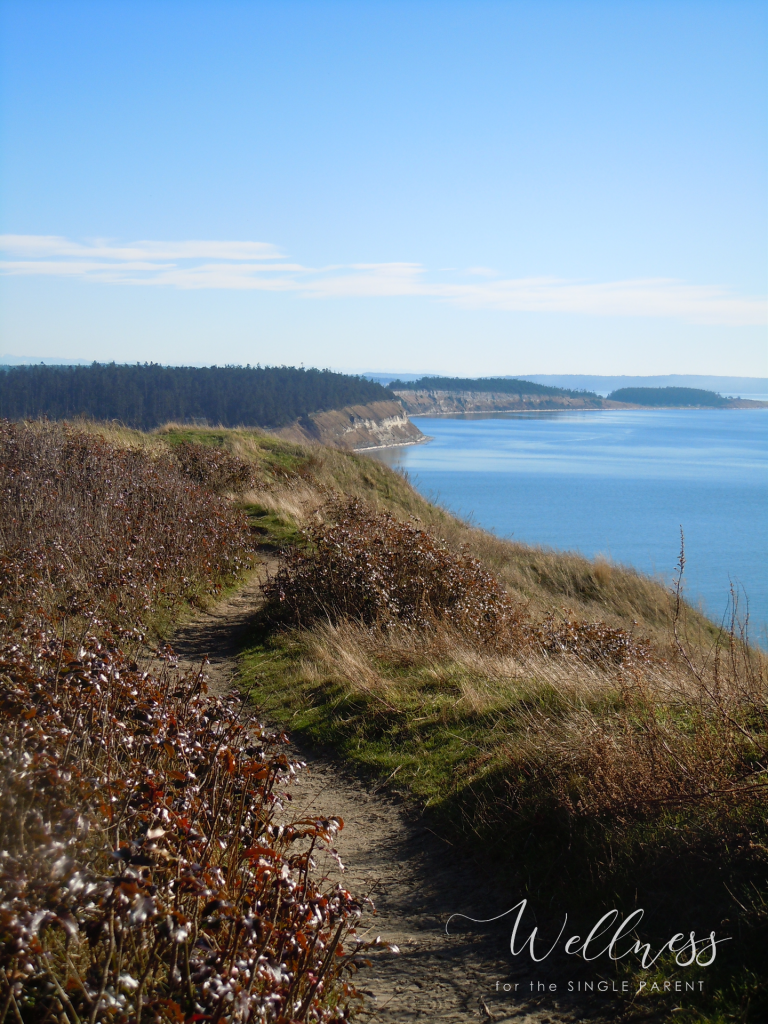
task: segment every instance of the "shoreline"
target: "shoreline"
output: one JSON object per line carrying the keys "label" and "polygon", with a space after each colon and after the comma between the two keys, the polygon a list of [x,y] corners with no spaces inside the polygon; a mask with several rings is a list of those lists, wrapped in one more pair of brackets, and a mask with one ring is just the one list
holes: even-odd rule
{"label": "shoreline", "polygon": [[607,407],[543,408],[533,409],[520,407],[503,409],[445,412],[419,412],[409,413],[409,419],[416,418],[428,419],[435,418],[453,418],[482,417],[513,413],[531,415],[548,415],[566,413],[595,413],[633,411],[651,412],[664,411],[754,411],[758,409],[768,409],[768,402],[751,401],[747,404],[720,406],[643,406],[626,404]]}
{"label": "shoreline", "polygon": [[355,453],[360,453],[397,447],[408,447],[427,443],[435,439],[432,436],[424,435],[420,438],[407,441],[397,442],[393,442],[385,444],[362,447],[356,447],[349,450]]}

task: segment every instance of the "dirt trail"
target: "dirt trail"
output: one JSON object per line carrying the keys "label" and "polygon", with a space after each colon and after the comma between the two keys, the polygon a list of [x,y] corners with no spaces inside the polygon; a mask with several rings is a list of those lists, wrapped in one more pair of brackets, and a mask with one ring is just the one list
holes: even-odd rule
{"label": "dirt trail", "polygon": [[[337,850],[345,866],[343,885],[356,894],[370,894],[377,911],[366,915],[361,931],[399,946],[400,954],[376,953],[372,967],[358,975],[356,986],[366,994],[366,1006],[359,1020],[407,1024],[414,1021],[488,1021],[542,1024],[605,1019],[584,1003],[569,1004],[566,997],[531,994],[530,984],[551,983],[552,979],[515,964],[509,954],[509,927],[489,932],[488,926],[445,934],[445,923],[453,912],[486,919],[509,908],[489,900],[477,868],[404,806],[347,773],[343,767],[296,744],[294,752],[308,764],[292,791],[291,814],[316,813],[320,816],[340,815],[346,823],[338,838]],[[237,683],[237,655],[260,599],[259,580],[253,580],[236,594],[182,625],[172,642],[182,668],[198,668],[207,654],[209,688],[220,692]],[[337,864],[331,858],[320,867],[332,880],[340,876]],[[506,995],[502,989],[505,983],[512,987]]]}

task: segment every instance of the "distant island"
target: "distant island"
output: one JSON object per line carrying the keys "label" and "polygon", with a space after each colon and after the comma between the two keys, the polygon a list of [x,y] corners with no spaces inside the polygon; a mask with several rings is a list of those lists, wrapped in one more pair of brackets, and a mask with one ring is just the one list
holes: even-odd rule
{"label": "distant island", "polygon": [[[616,390],[631,387],[655,388],[672,387],[683,387],[713,391],[727,396],[764,400],[768,392],[768,377],[753,377],[701,374],[678,374],[636,375],[562,374],[529,374],[515,375],[534,382],[551,386],[581,390],[590,390],[604,396]],[[385,380],[380,380],[384,385],[397,374],[393,374]]]}
{"label": "distant island", "polygon": [[608,397],[612,401],[648,407],[676,407],[680,408],[703,407],[727,407],[737,400],[730,400],[713,391],[684,387],[662,387],[658,388],[642,387],[627,387],[611,392]]}

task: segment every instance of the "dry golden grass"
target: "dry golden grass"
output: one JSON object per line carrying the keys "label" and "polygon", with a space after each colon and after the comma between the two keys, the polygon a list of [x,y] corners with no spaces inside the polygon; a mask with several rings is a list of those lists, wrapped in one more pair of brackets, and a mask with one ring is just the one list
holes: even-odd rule
{"label": "dry golden grass", "polygon": [[[432,741],[456,729],[499,770],[515,773],[522,764],[537,764],[542,786],[569,814],[637,813],[685,802],[750,800],[763,792],[768,744],[768,675],[764,656],[737,643],[706,658],[698,648],[670,649],[666,658],[635,665],[590,662],[567,653],[554,656],[536,650],[513,656],[471,646],[464,635],[447,628],[428,636],[406,628],[380,630],[349,622],[321,622],[283,640],[295,659],[284,682],[295,706],[312,693],[317,701],[330,692],[354,731],[368,736],[372,718],[406,717],[419,733],[430,732]],[[449,782],[437,764],[432,801]],[[349,718],[350,707],[359,711]]]}

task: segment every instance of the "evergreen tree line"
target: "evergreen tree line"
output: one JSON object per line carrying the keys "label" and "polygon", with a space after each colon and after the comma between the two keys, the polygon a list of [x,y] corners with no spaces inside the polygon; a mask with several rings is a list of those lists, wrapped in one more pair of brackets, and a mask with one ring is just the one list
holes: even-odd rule
{"label": "evergreen tree line", "polygon": [[597,397],[593,392],[577,391],[544,385],[524,380],[505,378],[459,378],[432,376],[413,381],[404,382],[400,380],[391,381],[388,386],[392,391],[412,390],[464,391],[473,392],[491,392],[520,395],[528,394],[536,395],[564,396],[581,398],[588,397]]}
{"label": "evergreen tree line", "polygon": [[283,367],[168,367],[155,364],[118,365],[93,363],[89,366],[13,366],[0,374],[0,417],[12,420],[37,418],[70,419],[80,415],[99,420],[118,420],[131,427],[151,429],[169,421],[200,422],[231,427],[241,426],[280,427],[310,413],[392,399],[392,393],[379,384],[358,377],[324,370]]}

